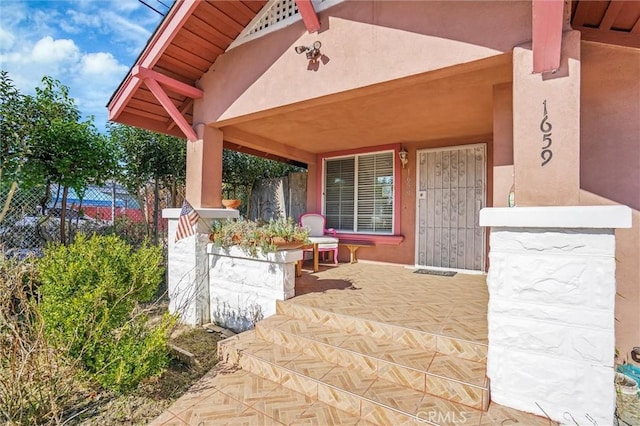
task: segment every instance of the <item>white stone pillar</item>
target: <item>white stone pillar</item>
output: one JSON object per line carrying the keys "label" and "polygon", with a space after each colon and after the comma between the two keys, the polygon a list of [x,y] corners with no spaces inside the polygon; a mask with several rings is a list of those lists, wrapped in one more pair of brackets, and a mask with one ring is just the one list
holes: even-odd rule
{"label": "white stone pillar", "polygon": [[168,219],[168,244],[167,279],[170,313],[177,313],[180,318],[180,322],[191,325],[199,325],[210,322],[208,263],[207,245],[209,241],[209,231],[211,222],[215,219],[237,218],[239,214],[238,210],[206,208],[196,210],[200,216],[195,234],[176,242],[175,236],[181,209],[177,208],[163,209],[163,218]]}
{"label": "white stone pillar", "polygon": [[580,424],[592,424],[592,419],[601,425],[613,424],[615,403],[614,370],[615,336],[614,332],[615,278],[615,228],[631,227],[631,210],[625,206],[585,206],[581,207],[527,207],[482,209],[479,224],[490,227],[490,265],[487,281],[490,295],[488,313],[489,339],[487,374],[491,381],[491,399],[497,403],[543,416],[546,412],[552,419],[562,423],[570,422],[569,414]]}

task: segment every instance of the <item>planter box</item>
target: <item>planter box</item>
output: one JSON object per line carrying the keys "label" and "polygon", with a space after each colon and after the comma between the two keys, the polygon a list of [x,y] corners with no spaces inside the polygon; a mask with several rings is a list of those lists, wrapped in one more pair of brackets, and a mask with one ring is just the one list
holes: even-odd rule
{"label": "planter box", "polygon": [[302,259],[302,249],[284,250],[266,254],[260,253],[254,257],[238,247],[226,249],[209,244],[206,249],[209,256],[209,300],[211,320],[225,327],[238,332],[252,328],[256,322],[276,313],[276,300],[285,300],[295,295],[295,264]]}

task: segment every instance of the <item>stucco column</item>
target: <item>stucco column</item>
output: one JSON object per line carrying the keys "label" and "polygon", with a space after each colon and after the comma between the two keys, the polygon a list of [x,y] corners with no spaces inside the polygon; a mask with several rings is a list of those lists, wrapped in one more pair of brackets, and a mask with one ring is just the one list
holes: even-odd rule
{"label": "stucco column", "polygon": [[530,46],[515,47],[513,53],[513,118],[515,185],[515,202],[517,206],[534,206],[575,205],[579,204],[580,119],[580,33],[576,31],[568,31],[563,34],[560,69],[555,73],[533,74],[533,53]]}
{"label": "stucco column", "polygon": [[207,126],[201,125],[197,128],[198,136],[202,138],[192,142],[187,142],[186,167],[186,198],[194,208],[214,208],[221,207],[222,191],[222,165],[223,135],[221,130]]}

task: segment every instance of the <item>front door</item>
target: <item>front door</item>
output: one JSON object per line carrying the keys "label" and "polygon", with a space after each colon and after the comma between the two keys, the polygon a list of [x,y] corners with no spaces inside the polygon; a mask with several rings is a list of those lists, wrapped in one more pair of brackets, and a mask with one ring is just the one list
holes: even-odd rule
{"label": "front door", "polygon": [[416,266],[479,271],[484,271],[485,236],[483,228],[479,226],[479,210],[485,206],[486,152],[485,144],[481,144],[418,151],[417,189],[416,254]]}

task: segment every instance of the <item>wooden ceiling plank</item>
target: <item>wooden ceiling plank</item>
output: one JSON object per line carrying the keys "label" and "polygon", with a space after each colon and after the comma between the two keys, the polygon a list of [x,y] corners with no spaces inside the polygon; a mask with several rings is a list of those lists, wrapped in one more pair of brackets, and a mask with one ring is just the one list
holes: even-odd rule
{"label": "wooden ceiling plank", "polygon": [[179,60],[189,63],[198,68],[204,68],[208,69],[211,65],[211,62],[198,56],[194,55],[189,52],[182,50],[176,46],[172,46],[167,49],[166,53]]}
{"label": "wooden ceiling plank", "polygon": [[240,1],[224,1],[215,3],[215,6],[238,23],[244,27],[254,18],[255,14],[250,8]]}
{"label": "wooden ceiling plank", "polygon": [[248,0],[250,1],[243,1],[244,4],[248,7],[254,12],[257,13],[264,7],[267,2],[267,1],[262,0],[258,1]]}
{"label": "wooden ceiling plank", "polygon": [[590,2],[578,1],[575,14],[572,21],[572,25],[577,26],[584,26],[588,16],[589,12]]}
{"label": "wooden ceiling plank", "polygon": [[155,114],[150,112],[147,110],[143,110],[135,108],[128,106],[125,110],[131,114],[132,114],[152,119],[153,120],[163,122],[166,120],[166,116],[160,115]]}
{"label": "wooden ceiling plank", "polygon": [[168,74],[165,70],[173,70],[174,72],[183,76],[192,83],[199,79],[208,69],[204,69],[198,68],[188,63],[183,62],[177,59],[168,54],[165,54],[160,61],[159,60],[154,68],[156,71]]}
{"label": "wooden ceiling plank", "polygon": [[203,15],[203,20],[208,21],[215,22],[218,29],[223,33],[233,39],[235,39],[240,32],[244,29],[244,26],[232,19],[212,4],[208,2],[203,1],[200,6],[208,17],[206,20]]}
{"label": "wooden ceiling plank", "polygon": [[[157,104],[157,100],[155,97],[147,87],[143,85],[136,93],[133,99],[138,99],[145,102]],[[175,104],[179,104],[183,102],[185,97],[183,96],[179,96],[170,91],[168,94],[171,99]]]}
{"label": "wooden ceiling plank", "polygon": [[168,118],[170,117],[168,115],[162,106],[157,103],[151,103],[135,99],[131,99],[128,105],[134,108],[141,110],[145,110],[159,116],[165,116]]}
{"label": "wooden ceiling plank", "polygon": [[233,127],[227,127],[221,129],[223,133],[223,139],[227,141],[266,153],[274,154],[274,155],[299,161],[308,164],[316,164],[316,156],[310,152],[302,150],[293,146],[286,145],[276,141],[243,131]]}
{"label": "wooden ceiling plank", "polygon": [[209,39],[213,43],[222,48],[222,47],[227,46],[233,42],[233,39],[222,33],[205,21],[199,17],[194,15],[186,24],[185,27],[191,31]]}
{"label": "wooden ceiling plank", "polygon": [[636,22],[631,31],[632,34],[640,34],[640,17]]}
{"label": "wooden ceiling plank", "polygon": [[202,58],[208,60],[215,57],[224,52],[224,50],[212,43],[187,30],[185,30],[173,39],[172,45],[180,48],[194,55]]}
{"label": "wooden ceiling plank", "polygon": [[610,30],[612,27],[621,10],[624,5],[623,1],[617,0],[612,0],[609,4],[604,16],[599,26],[599,30]]}

